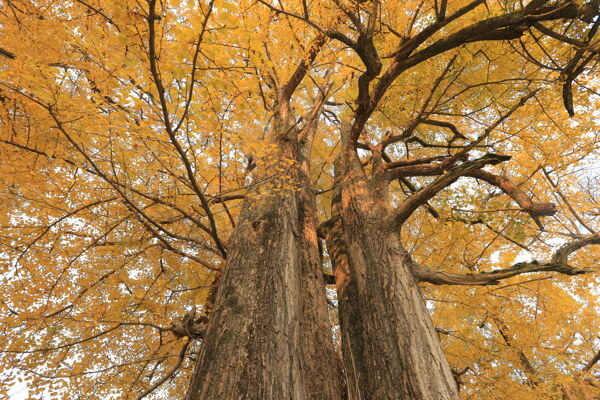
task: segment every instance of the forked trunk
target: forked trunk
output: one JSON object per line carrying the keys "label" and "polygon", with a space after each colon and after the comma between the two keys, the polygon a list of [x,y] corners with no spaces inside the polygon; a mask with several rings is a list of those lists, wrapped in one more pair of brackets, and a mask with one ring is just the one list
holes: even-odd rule
{"label": "forked trunk", "polygon": [[399,233],[385,227],[389,212],[375,184],[367,181],[357,158],[341,160],[346,164],[336,166],[338,192],[334,200],[334,224],[327,232],[327,244],[333,264],[338,294],[343,356],[351,399],[386,399],[435,400],[458,399],[457,389],[438,337],[399,238]]}
{"label": "forked trunk", "polygon": [[[187,400],[258,399],[341,399],[341,381],[328,322],[321,262],[317,245],[315,211],[308,179],[299,167],[292,172],[298,188],[279,191],[266,190],[267,186],[259,187],[246,199],[237,225],[228,245],[229,255],[205,337],[187,396]],[[297,154],[295,147],[288,143],[289,149],[279,149],[286,152],[288,158]]]}

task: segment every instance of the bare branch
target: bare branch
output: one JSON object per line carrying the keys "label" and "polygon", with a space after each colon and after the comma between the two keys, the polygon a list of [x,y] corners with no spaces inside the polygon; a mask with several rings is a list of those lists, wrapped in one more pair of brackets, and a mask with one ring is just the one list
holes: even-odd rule
{"label": "bare branch", "polygon": [[392,218],[391,225],[393,229],[399,228],[415,210],[434,196],[443,189],[449,186],[461,177],[477,171],[487,165],[495,165],[509,160],[511,156],[506,156],[494,154],[486,154],[485,156],[459,165],[451,169],[445,174],[436,179],[435,181],[406,199],[396,210]]}
{"label": "bare branch", "polygon": [[174,375],[181,366],[185,358],[186,352],[191,340],[187,340],[183,345],[178,358],[177,362],[170,371],[166,374],[158,381],[138,397],[137,400],[141,400],[142,399],[151,393],[165,382]]}
{"label": "bare branch", "polygon": [[11,59],[15,59],[16,57],[17,56],[13,53],[9,51],[2,48],[0,48],[0,55]]}
{"label": "bare branch", "polygon": [[425,266],[419,264],[411,260],[413,271],[419,282],[426,282],[438,285],[496,285],[500,283],[500,280],[523,274],[537,272],[555,272],[567,275],[577,275],[592,271],[587,268],[573,268],[567,264],[567,260],[570,254],[577,250],[589,245],[600,244],[600,235],[596,234],[569,243],[561,247],[555,254],[549,262],[543,263],[536,261],[516,263],[509,268],[476,274],[460,274],[444,272]]}
{"label": "bare branch", "polygon": [[506,177],[504,176],[496,175],[486,171],[478,170],[480,171],[473,171],[465,175],[485,181],[499,188],[508,195],[525,211],[533,217],[550,216],[554,215],[557,211],[556,205],[552,203],[542,203],[533,201],[515,184]]}
{"label": "bare branch", "polygon": [[595,234],[596,232],[576,211],[572,206],[564,194],[558,189],[558,185],[552,181],[548,172],[545,168],[542,168],[542,171],[550,184],[554,189],[567,206],[572,214],[583,227],[587,229],[590,233]]}

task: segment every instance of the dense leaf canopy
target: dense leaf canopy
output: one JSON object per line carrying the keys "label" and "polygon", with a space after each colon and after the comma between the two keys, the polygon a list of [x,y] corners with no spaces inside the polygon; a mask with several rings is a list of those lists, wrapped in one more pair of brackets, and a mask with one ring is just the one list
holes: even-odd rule
{"label": "dense leaf canopy", "polygon": [[[201,340],[178,329],[185,314],[202,307],[227,256],[227,244],[248,188],[267,182],[255,197],[296,190],[287,170],[298,160],[282,159],[265,138],[272,127],[275,104],[302,63],[314,59],[308,73],[290,97],[298,128],[311,121],[315,98],[324,101],[311,155],[311,173],[321,223],[331,218],[333,167],[345,122],[363,108],[368,118],[361,124],[356,146],[366,171],[375,170],[383,157],[393,178],[388,206],[394,207],[435,180],[445,159],[464,160],[494,153],[513,157],[486,170],[492,176],[510,178],[505,185],[483,174],[462,177],[403,220],[401,239],[417,264],[446,273],[434,283],[447,283],[450,275],[565,263],[574,269],[563,275],[550,272],[517,275],[494,285],[422,285],[450,364],[460,378],[463,398],[561,398],[560,385],[571,381],[599,351],[598,324],[598,245],[600,207],[597,58],[599,21],[582,1],[530,1],[546,8],[514,27],[523,6],[520,1],[438,1],[260,0],[256,1],[6,0],[0,4],[0,247],[0,397],[27,385],[31,399],[46,393],[61,398],[181,398],[187,387]],[[482,35],[477,29],[508,17],[514,19]],[[555,203],[553,212],[536,213],[532,205]],[[399,55],[406,43],[414,44],[409,57]]]}

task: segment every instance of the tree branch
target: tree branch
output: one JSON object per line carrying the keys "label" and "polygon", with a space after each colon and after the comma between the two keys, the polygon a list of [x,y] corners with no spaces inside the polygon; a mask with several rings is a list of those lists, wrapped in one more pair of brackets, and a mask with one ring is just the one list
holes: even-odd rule
{"label": "tree branch", "polygon": [[600,361],[600,349],[591,360],[586,364],[582,370],[585,372],[590,370],[594,365]]}
{"label": "tree branch", "polygon": [[416,209],[425,203],[443,189],[449,186],[461,177],[467,175],[480,169],[487,165],[495,165],[509,160],[512,157],[503,155],[491,154],[486,154],[485,156],[459,165],[451,169],[445,174],[436,179],[433,183],[423,188],[405,200],[396,210],[390,222],[392,229],[398,229]]}
{"label": "tree branch", "polygon": [[520,362],[524,369],[525,375],[527,380],[527,384],[535,386],[540,382],[540,378],[538,373],[529,359],[522,349],[518,348],[514,343],[512,338],[508,334],[508,328],[506,324],[501,320],[497,317],[492,317],[493,320],[500,334],[508,347],[515,351],[519,356]]}
{"label": "tree branch", "polygon": [[[585,52],[585,48],[579,48],[573,58],[569,61],[562,71],[560,76],[564,79],[563,90],[563,101],[565,108],[572,118],[575,114],[573,101],[572,86],[573,81],[583,72],[586,66],[592,59],[596,58],[596,53],[589,54],[584,60],[583,57]],[[586,44],[592,40],[600,27],[600,18],[597,18],[594,24],[591,28],[585,40]]]}
{"label": "tree branch", "polygon": [[571,253],[588,245],[596,244],[600,244],[600,235],[594,234],[564,245],[555,253],[550,262],[542,263],[536,261],[516,263],[509,268],[476,274],[460,274],[444,272],[419,264],[411,260],[414,274],[419,282],[426,282],[438,285],[496,285],[500,283],[500,280],[527,273],[538,272],[555,272],[567,275],[577,275],[592,271],[586,268],[573,268],[567,264],[567,259]]}
{"label": "tree branch", "polygon": [[[409,159],[396,161],[392,161],[385,164],[384,167],[387,170],[392,170],[404,167],[411,166],[427,164],[447,158],[450,156],[440,155],[442,156],[423,157],[425,158]],[[390,176],[391,179],[394,179],[396,177]],[[431,167],[431,165],[427,165],[427,167]]]}
{"label": "tree branch", "polygon": [[286,84],[282,88],[279,102],[289,102],[293,93],[305,76],[308,70],[320,51],[327,39],[326,35],[319,33],[317,37],[312,42],[308,47],[308,55],[303,58]]}
{"label": "tree branch", "polygon": [[[213,235],[211,229],[195,216],[175,204],[164,199],[149,194],[111,178],[98,169],[93,168],[66,158],[55,156],[28,146],[23,145],[10,141],[0,139],[0,143],[4,143],[22,150],[47,157],[52,160],[57,160],[84,171],[103,180],[114,187],[116,186],[120,188],[124,191],[130,191],[152,202],[166,206],[179,213],[183,217],[189,220],[209,235]],[[161,223],[154,221],[157,227],[166,234],[174,238],[181,238],[192,243],[202,249],[208,250],[221,257],[223,256],[218,250],[206,244],[200,242],[190,237],[182,237],[178,235],[174,235]],[[217,203],[224,203],[230,200],[243,199],[245,195],[217,195],[211,199],[210,204]],[[123,199],[128,202],[128,197]],[[151,206],[149,205],[143,208]]]}
{"label": "tree branch", "polygon": [[548,171],[544,168],[541,169],[550,184],[563,201],[570,211],[571,213],[584,228],[588,230],[589,233],[594,234],[597,232],[588,224],[586,222],[573,207],[568,200],[564,194],[558,189],[558,184],[553,181],[550,176]]}
{"label": "tree branch", "polygon": [[141,400],[142,399],[151,393],[165,382],[174,375],[181,366],[185,357],[187,350],[191,340],[187,340],[183,345],[179,354],[178,359],[176,363],[171,370],[153,385],[139,396],[138,395],[137,400]]}
{"label": "tree branch", "polygon": [[0,48],[0,55],[11,59],[15,59],[16,57],[17,56],[13,53],[9,51],[2,48]]}
{"label": "tree branch", "polygon": [[192,62],[192,67],[189,79],[190,79],[186,102],[185,103],[184,110],[180,119],[176,126],[173,128],[173,132],[177,132],[180,128],[187,116],[189,112],[190,106],[193,98],[194,88],[196,81],[196,74],[198,67],[198,60],[200,53],[200,47],[203,41],[204,34],[207,30],[208,21],[212,13],[214,4],[214,0],[210,0],[208,6],[208,10],[205,15],[204,20],[202,24],[201,31],[198,37]]}
{"label": "tree branch", "polygon": [[270,9],[277,14],[281,14],[303,21],[310,26],[316,30],[320,33],[332,39],[337,40],[351,48],[354,48],[355,44],[352,40],[340,32],[329,29],[325,29],[315,23],[311,20],[303,16],[275,7],[264,0],[256,0],[260,3],[264,5]]}
{"label": "tree branch", "polygon": [[485,181],[499,188],[516,202],[520,207],[534,218],[545,216],[552,216],[557,212],[557,208],[555,204],[551,203],[534,202],[515,184],[506,177],[504,176],[496,175],[486,171],[481,170],[477,171],[472,171],[465,175]]}
{"label": "tree branch", "polygon": [[207,200],[197,181],[192,164],[178,140],[172,124],[167,102],[166,91],[164,87],[159,69],[156,45],[156,32],[155,21],[159,18],[156,14],[156,0],[149,0],[148,31],[149,39],[148,48],[148,54],[151,72],[158,94],[164,127],[183,164],[190,182],[195,193],[200,201],[202,207],[205,212],[208,219],[212,233],[211,235],[223,257],[226,258],[227,253],[226,248],[219,236],[215,218]]}
{"label": "tree branch", "polygon": [[435,56],[449,51],[470,42],[496,40],[510,40],[521,36],[527,28],[537,22],[557,20],[563,18],[582,18],[583,14],[588,15],[598,8],[598,0],[593,0],[581,6],[577,6],[574,1],[556,4],[544,5],[549,0],[533,0],[521,10],[489,18],[467,26],[452,34],[434,42],[420,51],[412,53],[429,37],[454,18],[458,19],[485,1],[476,0],[459,10],[453,15],[437,23],[432,24],[406,43],[396,52],[391,55],[394,60],[380,78],[370,99],[370,105],[363,116],[358,121],[363,124],[352,128],[356,130],[362,130],[368,118],[395,79],[403,72]]}
{"label": "tree branch", "polygon": [[403,140],[412,136],[418,125],[426,120],[424,116],[428,115],[427,109],[435,93],[453,65],[457,57],[453,56],[448,62],[440,75],[436,79],[431,86],[429,93],[417,114],[408,125],[406,129],[399,135],[392,136],[384,139],[381,143],[382,147],[382,152],[389,145],[398,141]]}
{"label": "tree branch", "polygon": [[455,12],[447,18],[440,19],[436,22],[424,29],[412,38],[404,43],[402,45],[398,50],[385,58],[391,58],[402,59],[407,57],[416,49],[429,38],[438,31],[451,22],[465,15],[480,5],[485,3],[485,0],[475,0]]}
{"label": "tree branch", "polygon": [[83,5],[93,12],[99,15],[104,18],[107,22],[115,27],[119,32],[121,31],[119,27],[113,20],[113,19],[108,16],[99,9],[94,7],[86,2],[82,0],[73,0]]}

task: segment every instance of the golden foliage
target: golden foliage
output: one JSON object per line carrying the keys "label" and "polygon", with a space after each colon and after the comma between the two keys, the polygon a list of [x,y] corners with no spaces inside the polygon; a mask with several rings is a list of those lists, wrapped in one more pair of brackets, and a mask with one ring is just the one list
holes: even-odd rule
{"label": "golden foliage", "polygon": [[[142,2],[123,0],[8,0],[0,4],[0,209],[0,372],[0,394],[6,396],[14,385],[27,384],[30,398],[39,398],[43,392],[56,398],[137,398],[165,376],[170,379],[152,394],[157,398],[182,398],[199,343],[173,335],[169,324],[206,300],[212,281],[227,255],[226,244],[248,187],[267,180],[260,192],[294,190],[292,170],[298,163],[265,144],[273,123],[271,116],[280,88],[306,56],[308,43],[321,31],[337,31],[355,40],[356,30],[345,11],[368,12],[372,2],[315,0],[305,11],[303,1],[276,2],[171,0]],[[543,231],[501,191],[470,178],[461,181],[429,201],[438,218],[423,208],[402,229],[403,242],[417,261],[449,272],[472,273],[507,267],[524,259],[547,260],[561,243],[588,232],[579,217],[598,230],[598,100],[592,89],[598,78],[582,74],[575,91],[576,117],[569,119],[562,104],[561,69],[578,49],[537,31],[516,41],[468,42],[405,71],[391,84],[359,141],[371,146],[405,130],[417,118],[444,120],[463,134],[461,139],[439,125],[421,124],[414,132],[418,140],[390,143],[388,156],[411,159],[453,154],[478,137],[527,93],[539,89],[534,97],[480,142],[475,151],[511,154],[512,161],[494,168],[540,202],[558,202],[560,213],[544,220]],[[450,363],[461,375],[464,399],[562,398],[561,385],[598,350],[598,249],[590,247],[573,254],[571,265],[597,272],[576,277],[524,274],[494,287],[424,287]],[[331,88],[311,153],[311,170],[321,221],[330,216],[334,161],[339,144],[339,123],[352,113],[359,90],[357,77],[365,70],[360,58],[342,43],[332,40],[325,46],[291,101],[300,128],[323,87]],[[409,39],[435,19],[437,1],[387,1],[382,1],[374,43],[380,55],[392,55],[399,41]],[[491,1],[440,29],[420,46],[424,48],[475,22],[520,8],[518,1]],[[588,25],[578,20],[567,28],[562,21],[550,21],[547,27],[568,30],[579,40]],[[391,184],[390,208],[400,203],[410,192],[405,183]],[[450,1],[448,15],[471,2]],[[433,178],[417,176],[412,181],[418,189]],[[544,70],[530,60],[538,60],[557,68]],[[390,57],[381,60],[385,69],[395,61]],[[309,12],[311,24],[299,18]],[[169,376],[183,358],[183,366]],[[365,150],[364,164],[372,162]]]}

